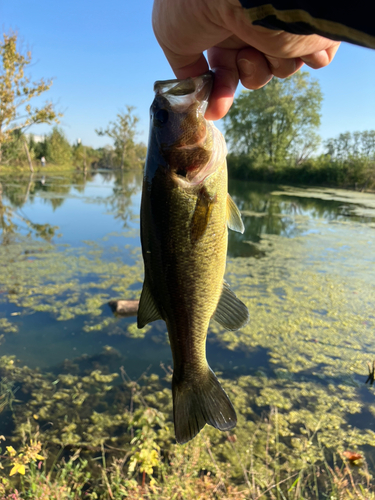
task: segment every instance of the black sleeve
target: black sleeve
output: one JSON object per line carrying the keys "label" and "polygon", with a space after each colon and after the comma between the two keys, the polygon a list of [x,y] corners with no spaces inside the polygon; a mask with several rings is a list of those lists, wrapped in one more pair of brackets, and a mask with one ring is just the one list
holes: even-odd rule
{"label": "black sleeve", "polygon": [[266,3],[259,0],[239,0],[243,7],[247,9],[250,18],[253,24],[276,30],[283,30],[291,33],[304,35],[317,34],[335,40],[344,41],[375,49],[375,3],[371,0],[356,0],[347,7],[345,2],[336,0],[274,0],[270,3]]}

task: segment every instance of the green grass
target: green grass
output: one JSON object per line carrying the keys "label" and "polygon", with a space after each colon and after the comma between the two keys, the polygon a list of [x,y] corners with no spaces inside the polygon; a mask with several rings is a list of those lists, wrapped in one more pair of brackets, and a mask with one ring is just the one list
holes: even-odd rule
{"label": "green grass", "polygon": [[[355,499],[371,500],[375,498],[374,486],[365,461],[352,464],[341,455],[312,465],[307,463],[297,469],[290,466],[282,452],[276,448],[273,452],[265,447],[263,463],[259,464],[253,446],[257,439],[256,433],[249,437],[249,460],[245,464],[240,457],[240,443],[236,442],[234,434],[227,433],[224,437],[236,453],[238,465],[243,474],[234,481],[230,464],[223,462],[217,455],[206,431],[185,446],[176,445],[168,451],[161,448],[151,438],[154,421],[150,416],[156,414],[151,408],[142,408],[145,416],[143,429],[133,441],[133,446],[127,450],[118,450],[102,445],[90,451],[81,447],[50,453],[39,440],[43,436],[38,433],[32,438],[25,438],[17,451],[8,446],[1,457],[0,496],[1,500],[76,500],[84,498],[92,500],[148,499],[153,500],[188,499],[210,500],[227,499],[313,500],[322,499],[338,500]],[[271,416],[268,420],[268,442],[280,439],[277,427]],[[15,464],[23,462],[24,471],[9,475]]]}
{"label": "green grass", "polygon": [[[33,163],[34,173],[49,173],[68,172],[72,172],[79,169],[71,163],[67,164],[58,165],[48,164],[44,167],[41,166],[39,161],[34,161]],[[18,173],[16,174],[25,173],[31,173],[28,164],[18,165],[6,165],[2,164],[4,165],[0,165],[0,174],[7,174]]]}

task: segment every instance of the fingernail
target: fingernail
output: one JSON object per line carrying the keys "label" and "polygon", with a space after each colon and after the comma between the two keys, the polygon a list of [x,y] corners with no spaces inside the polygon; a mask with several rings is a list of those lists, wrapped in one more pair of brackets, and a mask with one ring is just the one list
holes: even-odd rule
{"label": "fingernail", "polygon": [[276,69],[279,68],[280,64],[278,58],[270,57],[271,56],[266,56],[267,59],[271,66]]}
{"label": "fingernail", "polygon": [[255,65],[251,62],[246,59],[240,59],[237,63],[241,73],[247,77],[252,77],[255,73]]}

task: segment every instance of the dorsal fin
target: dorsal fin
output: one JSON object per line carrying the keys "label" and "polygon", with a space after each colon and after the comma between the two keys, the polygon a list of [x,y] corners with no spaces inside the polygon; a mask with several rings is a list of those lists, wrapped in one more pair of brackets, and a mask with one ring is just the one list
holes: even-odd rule
{"label": "dorsal fin", "polygon": [[144,282],[139,304],[137,319],[137,325],[139,329],[143,328],[146,325],[151,322],[162,318],[159,312],[149,288],[146,276]]}
{"label": "dorsal fin", "polygon": [[231,331],[235,331],[247,324],[250,318],[248,310],[245,304],[239,300],[232,290],[230,289],[228,284],[224,280],[223,286],[223,290],[216,310],[213,316],[214,319],[225,328]]}
{"label": "dorsal fin", "polygon": [[228,193],[227,196],[227,224],[229,228],[240,233],[244,233],[245,228],[242,220],[240,212],[234,201]]}

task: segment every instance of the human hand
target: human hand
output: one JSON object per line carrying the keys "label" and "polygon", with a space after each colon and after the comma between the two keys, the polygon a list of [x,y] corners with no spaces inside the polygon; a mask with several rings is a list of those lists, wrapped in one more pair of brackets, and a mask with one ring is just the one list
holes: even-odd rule
{"label": "human hand", "polygon": [[195,77],[208,71],[209,67],[203,51],[207,50],[209,65],[215,73],[214,87],[206,114],[207,119],[216,120],[225,116],[231,106],[239,80],[247,89],[258,89],[265,85],[274,75],[280,78],[286,78],[299,70],[304,63],[312,68],[316,69],[329,65],[338,49],[339,43],[317,35],[295,35],[282,31],[276,31],[252,25],[245,9],[240,5],[239,0],[154,0],[153,17],[153,26],[156,37],[168,60],[177,78]]}

